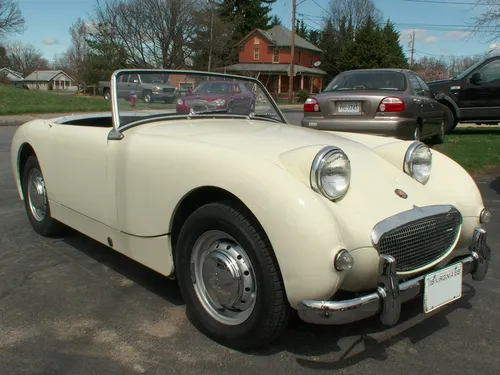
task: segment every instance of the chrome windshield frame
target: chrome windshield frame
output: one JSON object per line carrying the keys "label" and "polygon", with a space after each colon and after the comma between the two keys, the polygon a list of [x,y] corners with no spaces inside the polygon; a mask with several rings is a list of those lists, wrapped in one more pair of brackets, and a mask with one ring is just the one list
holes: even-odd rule
{"label": "chrome windshield frame", "polygon": [[[162,74],[176,74],[196,76],[206,76],[238,80],[253,83],[259,87],[268,100],[270,105],[276,112],[283,124],[287,124],[288,122],[280,109],[264,85],[258,79],[251,77],[222,73],[193,70],[159,69],[118,69],[112,73],[110,81],[111,108],[113,129],[109,132],[108,139],[111,140],[120,140],[124,138],[122,131],[134,125],[136,121],[129,123],[124,127],[121,126],[117,90],[118,76],[125,74],[145,74],[149,73]],[[175,115],[172,117],[176,118],[180,117],[183,118],[189,115]],[[145,119],[138,119],[137,122],[138,122]]]}

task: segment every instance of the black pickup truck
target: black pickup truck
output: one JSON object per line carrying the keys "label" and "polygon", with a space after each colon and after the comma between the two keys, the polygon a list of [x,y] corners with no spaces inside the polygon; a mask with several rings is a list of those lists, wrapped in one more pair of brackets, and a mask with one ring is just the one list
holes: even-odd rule
{"label": "black pickup truck", "polygon": [[451,133],[456,126],[458,122],[466,123],[485,124],[497,125],[500,121],[500,56],[495,56],[484,60],[477,63],[455,77],[451,79],[426,82],[430,89],[435,94],[439,94],[437,100],[443,105],[447,119],[446,132]]}

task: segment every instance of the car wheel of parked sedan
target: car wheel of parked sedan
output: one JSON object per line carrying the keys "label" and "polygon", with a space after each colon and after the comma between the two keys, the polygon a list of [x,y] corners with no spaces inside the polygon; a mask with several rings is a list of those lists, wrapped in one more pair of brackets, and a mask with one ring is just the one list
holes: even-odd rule
{"label": "car wheel of parked sedan", "polygon": [[110,100],[111,96],[110,91],[109,89],[105,89],[103,95],[104,99],[106,100]]}
{"label": "car wheel of parked sedan", "polygon": [[143,94],[143,99],[145,103],[152,103],[153,101],[153,100],[152,96],[151,91],[145,91]]}
{"label": "car wheel of parked sedan", "polygon": [[241,349],[263,346],[278,337],[286,327],[292,315],[292,310],[287,301],[277,261],[265,233],[246,210],[233,202],[220,202],[204,205],[191,214],[184,224],[181,230],[175,255],[176,272],[182,294],[186,304],[187,314],[191,321],[199,330],[219,343],[235,349]]}
{"label": "car wheel of parked sedan", "polygon": [[419,124],[418,123],[415,127],[414,131],[413,138],[415,141],[421,141],[421,125]]}
{"label": "car wheel of parked sedan", "polygon": [[37,158],[32,155],[27,160],[22,173],[22,189],[24,197],[25,208],[30,222],[35,232],[44,236],[53,236],[58,234],[63,230],[63,225],[51,217],[50,209],[45,182]]}
{"label": "car wheel of parked sedan", "polygon": [[445,118],[443,118],[439,129],[439,133],[433,137],[432,141],[437,144],[441,144],[444,142],[445,138]]}

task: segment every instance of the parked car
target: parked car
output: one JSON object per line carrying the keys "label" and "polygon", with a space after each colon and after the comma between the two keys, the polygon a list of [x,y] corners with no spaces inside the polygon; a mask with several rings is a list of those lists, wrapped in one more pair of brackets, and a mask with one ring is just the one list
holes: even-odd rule
{"label": "parked car", "polygon": [[[162,77],[157,75],[132,73],[134,74],[120,75],[116,88],[118,98],[128,99],[132,92],[146,103],[152,103],[156,101],[162,101],[166,103],[173,103],[180,95],[176,87],[173,85],[166,83]],[[111,97],[111,83],[108,81],[100,81],[98,89],[99,93],[108,101]]]}
{"label": "parked car", "polygon": [[439,100],[444,106],[448,114],[448,119],[446,128],[448,133],[452,132],[459,122],[468,123],[497,125],[500,121],[500,56],[490,57],[475,64],[457,76],[451,79],[432,81],[427,83],[432,92],[442,96]]}
{"label": "parked car", "polygon": [[229,112],[247,114],[255,111],[256,98],[253,92],[242,82],[235,82],[224,80],[212,80],[205,81],[200,84],[193,90],[177,100],[176,107],[177,113],[186,114],[190,112],[191,108],[196,111],[225,111]]}
{"label": "parked car", "polygon": [[420,76],[411,70],[397,69],[368,69],[346,71],[339,74],[327,85],[323,91],[307,99],[304,105],[304,116],[300,125],[320,130],[331,130],[362,133],[395,137],[407,140],[421,140],[432,138],[435,143],[443,143],[445,136],[445,114],[442,107]]}
{"label": "parked car", "polygon": [[[111,100],[112,112],[32,120],[17,128],[11,144],[11,162],[17,188],[33,230],[43,236],[57,236],[68,226],[178,282],[191,322],[202,332],[218,342],[236,349],[264,346],[281,335],[295,312],[308,323],[338,325],[377,316],[387,325],[397,324],[403,302],[422,297],[422,313],[430,313],[461,298],[463,277],[471,273],[474,280],[484,280],[490,256],[484,225],[490,217],[474,180],[459,164],[423,143],[357,133],[318,131],[288,124],[279,108],[259,80],[247,77],[189,71],[200,80],[222,79],[254,84],[262,101],[254,113],[207,112],[205,108],[182,115],[171,109],[152,111]],[[120,70],[113,73],[118,83],[121,76],[152,74],[141,70]],[[157,74],[184,75],[186,71],[158,70]],[[461,188],[449,190],[449,180]]]}

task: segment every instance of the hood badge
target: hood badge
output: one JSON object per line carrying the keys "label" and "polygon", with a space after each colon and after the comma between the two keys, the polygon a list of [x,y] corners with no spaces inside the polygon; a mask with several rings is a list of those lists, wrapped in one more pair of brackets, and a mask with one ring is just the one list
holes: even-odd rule
{"label": "hood badge", "polygon": [[403,199],[407,199],[408,197],[408,196],[403,190],[399,189],[395,189],[395,191],[394,191],[397,196]]}

